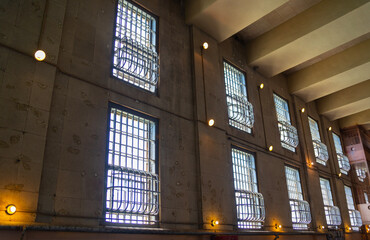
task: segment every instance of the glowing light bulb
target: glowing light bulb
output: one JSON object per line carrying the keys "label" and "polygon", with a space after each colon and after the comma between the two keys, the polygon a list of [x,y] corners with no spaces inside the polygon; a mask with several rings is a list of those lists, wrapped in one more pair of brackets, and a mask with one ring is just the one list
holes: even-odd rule
{"label": "glowing light bulb", "polygon": [[46,57],[46,53],[42,50],[37,50],[34,55],[35,59],[38,61],[43,61]]}
{"label": "glowing light bulb", "polygon": [[16,206],[12,204],[11,204],[7,206],[6,209],[6,213],[9,215],[13,215],[16,211]]}
{"label": "glowing light bulb", "polygon": [[305,112],[305,108],[302,108],[301,111],[303,114]]}
{"label": "glowing light bulb", "polygon": [[202,46],[204,50],[205,48],[205,50],[208,49],[209,45],[207,42],[206,42],[204,42]]}
{"label": "glowing light bulb", "polygon": [[328,129],[330,132],[332,129],[331,125]]}
{"label": "glowing light bulb", "polygon": [[211,226],[215,226],[219,224],[219,221],[217,220],[211,220]]}
{"label": "glowing light bulb", "polygon": [[270,150],[268,151],[273,151],[273,146],[271,144],[268,149]]}
{"label": "glowing light bulb", "polygon": [[210,119],[208,122],[209,127],[210,126],[213,126],[215,123],[214,119]]}
{"label": "glowing light bulb", "polygon": [[263,89],[264,88],[264,84],[262,82],[259,87],[261,88],[259,89]]}

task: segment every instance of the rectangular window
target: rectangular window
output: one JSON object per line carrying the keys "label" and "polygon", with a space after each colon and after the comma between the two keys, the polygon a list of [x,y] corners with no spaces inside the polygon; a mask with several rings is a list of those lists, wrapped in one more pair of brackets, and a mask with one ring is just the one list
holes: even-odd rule
{"label": "rectangular window", "polygon": [[233,167],[234,185],[237,211],[238,227],[244,229],[257,229],[261,228],[265,218],[265,213],[264,202],[262,194],[258,193],[257,180],[254,156],[246,152],[233,148],[232,149],[232,159]]}
{"label": "rectangular window", "polygon": [[293,227],[293,229],[304,230],[308,229],[308,225],[311,221],[311,217],[309,203],[303,200],[302,188],[300,180],[299,171],[296,169],[286,166],[285,168],[287,183],[291,212]]}
{"label": "rectangular window", "polygon": [[254,123],[254,119],[253,108],[252,104],[248,102],[246,86],[245,77],[244,73],[239,70],[228,63],[224,61],[224,75],[228,108],[229,124],[234,127],[240,130],[250,133]]}
{"label": "rectangular window", "polygon": [[117,9],[117,15],[115,25],[113,64],[112,75],[124,81],[149,91],[155,92],[159,76],[159,58],[157,50],[157,20],[153,15],[135,5],[131,1],[123,0],[118,0]]}
{"label": "rectangular window", "polygon": [[351,188],[347,186],[344,186],[345,190],[347,204],[349,212],[350,220],[352,229],[356,231],[357,231],[361,230],[359,229],[362,225],[362,221],[360,212],[355,209],[355,206],[352,193]]}
{"label": "rectangular window", "polygon": [[278,123],[278,127],[280,132],[281,146],[295,153],[295,149],[298,145],[298,135],[297,131],[295,127],[291,125],[291,121],[290,116],[288,102],[282,98],[275,94],[274,95],[274,99],[277,116]]}
{"label": "rectangular window", "polygon": [[321,142],[320,134],[318,125],[317,121],[316,121],[310,117],[308,117],[311,135],[313,143],[315,158],[316,156],[316,162],[317,162],[325,166],[327,161],[329,158],[328,152],[327,150],[327,146]]}
{"label": "rectangular window", "polygon": [[334,204],[330,185],[330,181],[324,178],[320,178],[320,183],[323,200],[325,213],[327,224],[329,228],[336,228],[341,224],[341,220],[340,211],[338,207],[334,206]]}
{"label": "rectangular window", "polygon": [[157,223],[157,218],[159,210],[159,182],[156,163],[156,145],[157,147],[156,132],[157,124],[155,119],[122,107],[110,107],[108,139],[108,151],[106,173],[106,192],[105,215],[105,221],[110,223],[136,225],[153,225]]}
{"label": "rectangular window", "polygon": [[340,170],[343,174],[347,174],[350,169],[350,165],[348,157],[344,155],[342,147],[342,144],[339,136],[333,132],[332,134],[334,142],[337,158]]}
{"label": "rectangular window", "polygon": [[364,192],[364,199],[366,204],[370,203],[369,201],[367,192]]}

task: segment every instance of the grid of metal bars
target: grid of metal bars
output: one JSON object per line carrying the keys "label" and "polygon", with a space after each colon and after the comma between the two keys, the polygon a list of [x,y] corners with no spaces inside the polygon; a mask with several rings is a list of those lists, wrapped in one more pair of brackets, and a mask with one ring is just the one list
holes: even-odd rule
{"label": "grid of metal bars", "polygon": [[224,61],[224,75],[228,109],[229,123],[232,126],[243,131],[250,133],[254,123],[253,105],[248,101],[246,87],[245,77],[244,73],[239,70],[228,63]]}
{"label": "grid of metal bars", "polygon": [[156,19],[150,14],[126,0],[118,0],[116,21],[115,26],[113,65],[113,76],[123,80],[148,91],[155,92],[157,83],[159,78],[159,58],[156,43]]}
{"label": "grid of metal bars", "polygon": [[156,123],[148,119],[123,110],[111,107],[109,118],[108,147],[106,187],[106,197],[105,218],[106,222],[121,224],[129,224],[152,225],[157,223],[157,217],[159,210],[159,181],[156,169],[156,137],[155,139]]}
{"label": "grid of metal bars", "polygon": [[303,196],[301,184],[298,170],[287,166],[285,168],[287,183],[289,197],[290,201],[291,213],[292,218],[293,228],[299,230],[303,230],[308,229],[308,225],[311,221],[311,216],[309,204],[308,202],[303,200]]}
{"label": "grid of metal bars", "polygon": [[257,180],[254,156],[246,152],[233,148],[232,149],[232,156],[233,168],[234,184],[236,203],[237,213],[238,227],[241,228],[258,229],[262,227],[263,222],[265,218],[265,213],[264,202],[262,194],[258,193]]}
{"label": "grid of metal bars", "polygon": [[359,180],[359,181],[364,182],[364,181],[366,178],[366,170],[363,168],[357,168],[356,170],[356,174]]}
{"label": "grid of metal bars", "polygon": [[320,178],[320,183],[323,200],[325,213],[327,224],[329,228],[334,228],[338,227],[341,223],[341,219],[340,212],[338,207],[334,206],[332,194],[329,180],[322,178]]}
{"label": "grid of metal bars", "polygon": [[348,157],[345,156],[343,152],[341,141],[339,136],[333,132],[332,134],[334,142],[335,148],[337,154],[337,158],[340,170],[343,174],[347,174],[350,169],[350,165]]}
{"label": "grid of metal bars", "polygon": [[360,229],[358,228],[362,226],[362,221],[360,212],[355,209],[355,205],[354,202],[351,188],[348,186],[344,186],[346,197],[346,198],[350,219],[352,229],[357,231]]}
{"label": "grid of metal bars", "polygon": [[318,125],[317,121],[316,121],[310,117],[308,117],[311,135],[313,143],[314,153],[316,158],[316,162],[317,162],[325,166],[326,166],[326,162],[328,161],[329,157],[327,147],[324,143],[321,142],[320,134]]}
{"label": "grid of metal bars", "polygon": [[295,149],[298,145],[299,144],[298,135],[297,131],[295,127],[291,125],[290,115],[289,111],[289,107],[287,101],[275,94],[273,95],[274,99],[277,117],[278,122],[278,126],[280,133],[281,145],[285,148],[295,153]]}

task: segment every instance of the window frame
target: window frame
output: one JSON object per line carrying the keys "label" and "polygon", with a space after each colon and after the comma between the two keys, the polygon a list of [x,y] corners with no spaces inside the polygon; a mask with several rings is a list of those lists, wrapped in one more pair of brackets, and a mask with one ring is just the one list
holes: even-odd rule
{"label": "window frame", "polygon": [[[150,93],[156,96],[159,96],[160,76],[160,49],[159,42],[160,44],[159,37],[159,16],[157,15],[152,11],[141,4],[133,0],[123,0],[121,1],[126,1],[149,15],[151,15],[151,17],[155,19],[156,23],[155,29],[156,33],[156,36],[155,47],[158,57],[158,80],[156,84],[155,88],[153,92],[149,90],[136,85],[118,77],[114,76],[113,71],[115,69],[114,64],[115,44],[116,38],[115,34],[116,34],[117,21],[118,11],[118,5],[120,0],[116,0],[114,1],[115,7],[115,11],[112,30],[113,29],[111,52],[110,65],[110,77],[136,89],[142,90],[146,92]],[[136,79],[138,79],[136,77],[129,73],[124,72],[127,74]]]}
{"label": "window frame", "polygon": [[[158,228],[160,223],[161,203],[161,191],[159,161],[159,119],[128,107],[111,102],[108,102],[107,114],[106,139],[105,159],[104,172],[104,185],[102,214],[102,218],[99,225],[106,226],[117,226],[126,227],[149,228]],[[155,162],[154,164],[155,168],[155,172],[158,176],[158,213],[155,217],[155,224],[132,224],[107,222],[105,216],[106,212],[107,190],[107,184],[109,164],[108,165],[109,151],[109,144],[110,122],[110,116],[112,107],[114,108],[144,119],[154,122],[155,126],[154,136],[155,144]]]}
{"label": "window frame", "polygon": [[[233,192],[233,197],[235,205],[235,212],[236,216],[237,228],[240,231],[260,230],[264,229],[265,216],[263,222],[260,222],[261,226],[262,227],[245,227],[243,228],[239,227],[239,222],[238,218],[237,205],[236,193],[237,189],[235,187],[234,166],[233,159],[233,149],[243,152],[243,153],[252,155],[254,162],[255,170],[254,168],[255,173],[256,181],[255,185],[257,189],[257,193],[261,194],[263,196],[260,192],[259,190],[260,188],[258,178],[257,164],[256,157],[256,153],[241,147],[235,145],[231,145],[230,152],[232,171]],[[266,208],[264,203],[263,202],[264,211],[264,215],[267,215],[266,214]],[[259,223],[257,222],[249,221],[249,224]],[[253,192],[255,191],[250,191]]]}
{"label": "window frame", "polygon": [[[319,121],[309,115],[307,117],[309,125],[310,133],[315,156],[316,162],[324,166],[328,166],[327,163],[329,159],[329,153],[326,144],[323,143],[322,139],[322,135],[320,129]],[[315,144],[314,141],[317,140],[319,141],[326,146],[327,154],[328,158],[328,160],[323,161],[323,160],[317,157],[316,156]],[[311,125],[311,120],[315,123],[317,127],[318,139],[314,139],[312,134]]]}
{"label": "window frame", "polygon": [[[225,90],[225,94],[226,98],[225,98],[227,106],[227,112],[228,122],[228,126],[237,130],[238,131],[252,135],[254,134],[254,127],[252,126],[251,128],[247,127],[249,131],[243,130],[230,124],[230,120],[232,120],[229,115],[229,111],[227,99],[228,99],[229,96],[230,98],[232,97],[228,95],[227,90],[226,83],[227,81],[225,77],[225,63],[229,65],[239,71],[244,77],[244,84],[245,96],[248,102],[251,104],[251,103],[249,100],[249,94],[247,80],[247,72],[243,69],[230,61],[227,59],[223,58],[222,61],[222,70],[224,82]],[[234,120],[232,121],[236,122],[238,121]],[[254,110],[253,112],[253,117],[254,115]]]}

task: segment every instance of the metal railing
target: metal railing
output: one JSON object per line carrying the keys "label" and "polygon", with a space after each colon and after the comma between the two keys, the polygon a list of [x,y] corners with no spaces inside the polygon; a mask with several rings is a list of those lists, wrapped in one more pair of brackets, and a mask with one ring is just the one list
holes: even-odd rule
{"label": "metal railing", "polygon": [[327,147],[325,144],[318,140],[313,140],[313,145],[315,156],[319,163],[325,165],[329,158]]}
{"label": "metal railing", "polygon": [[236,190],[235,189],[237,214],[238,222],[243,222],[252,223],[256,222],[259,223],[263,223],[265,219],[265,210],[264,201],[263,197],[261,193],[242,190]]}
{"label": "metal railing", "polygon": [[330,227],[336,227],[340,225],[341,223],[341,218],[340,211],[338,207],[334,206],[325,205],[324,208],[326,217],[327,225]]}
{"label": "metal railing", "polygon": [[228,112],[230,120],[232,120],[236,122],[236,123],[241,126],[235,126],[235,124],[230,124],[235,127],[239,128],[244,131],[244,128],[252,128],[254,123],[254,119],[253,106],[250,102],[249,103],[246,97],[233,94],[232,96],[228,96]]}
{"label": "metal railing", "polygon": [[346,156],[342,153],[337,153],[337,157],[339,165],[340,171],[343,173],[347,174],[350,169],[350,165],[348,157]]}
{"label": "metal railing", "polygon": [[290,204],[292,216],[292,220],[293,224],[309,224],[311,221],[311,216],[309,203],[307,201],[295,199],[290,199]]}
{"label": "metal railing", "polygon": [[362,221],[360,212],[357,210],[349,210],[349,213],[351,225],[353,227],[361,227],[362,225]]}
{"label": "metal railing", "polygon": [[280,138],[282,143],[284,143],[293,148],[295,148],[297,147],[299,143],[297,129],[293,126],[287,122],[283,121],[279,121],[278,123],[278,127],[280,132]]}
{"label": "metal railing", "polygon": [[124,168],[116,168],[108,170],[107,196],[106,207],[106,220],[109,222],[114,222],[123,223],[127,221],[131,223],[136,220],[143,224],[153,224],[154,219],[153,217],[157,215],[159,211],[159,184],[158,175],[148,172],[139,170]]}
{"label": "metal railing", "polygon": [[362,168],[358,168],[360,169],[356,169],[356,174],[359,180],[359,181],[364,182],[364,181],[366,178],[366,170]]}

